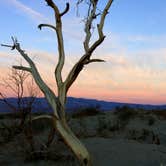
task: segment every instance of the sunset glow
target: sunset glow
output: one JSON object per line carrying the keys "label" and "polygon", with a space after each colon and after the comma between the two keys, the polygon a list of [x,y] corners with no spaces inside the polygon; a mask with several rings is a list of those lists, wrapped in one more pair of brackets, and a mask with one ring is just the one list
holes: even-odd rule
{"label": "sunset glow", "polygon": [[[166,16],[166,1],[159,2],[155,1],[148,2],[144,0],[136,1],[131,0],[123,1],[115,0],[106,21],[104,32],[105,32],[106,38],[102,45],[96,50],[93,56],[107,61],[103,63],[97,63],[91,64],[85,67],[69,91],[68,95],[73,97],[92,98],[109,101],[133,103],[160,104],[166,104],[166,24],[165,20]],[[23,49],[25,49],[29,56],[33,58],[43,78],[56,93],[56,85],[54,77],[54,71],[57,60],[57,46],[55,32],[44,28],[41,32],[36,26],[41,23],[54,23],[53,12],[48,8],[43,0],[38,1],[30,0],[0,0],[0,7],[1,22],[0,43],[11,43],[11,35],[17,36],[21,44]],[[84,31],[82,17],[76,16],[76,6],[74,2],[70,0],[72,6],[70,13],[63,18],[64,23],[63,26],[65,47],[66,51],[66,60],[63,72],[64,79],[72,67],[84,53],[83,49]],[[0,76],[1,80],[6,77],[12,65],[19,64],[21,57],[16,51],[11,51],[7,48],[0,47]],[[0,83],[0,91],[5,92],[9,98],[13,94],[6,89]],[[59,6],[63,7],[67,1],[59,1]],[[95,30],[94,37],[95,39]]]}

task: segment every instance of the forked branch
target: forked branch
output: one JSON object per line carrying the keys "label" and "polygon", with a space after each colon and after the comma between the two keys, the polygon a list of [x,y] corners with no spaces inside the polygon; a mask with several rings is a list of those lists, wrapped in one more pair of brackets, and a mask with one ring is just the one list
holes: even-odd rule
{"label": "forked branch", "polygon": [[[58,62],[55,68],[55,72],[54,72],[58,89],[58,98],[61,105],[62,106],[64,106],[66,99],[66,92],[64,84],[62,77],[62,70],[64,65],[65,59],[64,43],[63,39],[62,28],[62,16],[63,16],[69,11],[70,7],[69,3],[66,3],[66,6],[63,12],[60,12],[59,8],[58,7],[53,1],[54,0],[45,0],[48,6],[52,8],[54,12],[55,16],[55,26],[48,24],[41,24],[37,27],[40,29],[43,27],[48,27],[54,29],[56,31],[58,47],[58,54],[59,52]],[[65,116],[64,108],[62,108],[60,112],[63,117]]]}
{"label": "forked branch", "polygon": [[66,94],[68,90],[78,76],[82,69],[83,69],[84,65],[93,62],[103,62],[103,60],[98,60],[90,59],[95,49],[104,41],[105,37],[103,33],[103,29],[106,16],[108,14],[108,10],[109,10],[112,4],[113,0],[108,0],[106,5],[102,13],[101,14],[99,24],[97,24],[98,35],[98,39],[90,46],[90,40],[92,36],[91,32],[92,28],[93,21],[97,18],[95,17],[99,15],[96,13],[97,5],[98,0],[92,0],[89,5],[89,10],[87,18],[85,24],[85,31],[86,35],[85,36],[84,45],[85,53],[80,59],[73,67],[69,73],[65,81],[66,90]]}
{"label": "forked branch", "polygon": [[13,42],[13,46],[11,47],[14,47],[27,62],[29,64],[30,68],[21,66],[14,66],[14,68],[21,70],[23,70],[31,72],[31,75],[32,73],[34,80],[35,78],[35,81],[42,91],[50,104],[54,103],[53,104],[54,109],[53,109],[57,119],[59,118],[59,115],[57,109],[57,103],[54,92],[52,91],[42,79],[34,63],[30,58],[25,52],[25,51],[21,49],[20,45],[17,40],[16,38],[12,37]]}
{"label": "forked branch", "polygon": [[63,12],[61,13],[58,8],[56,4],[51,0],[45,0],[48,6],[49,6],[53,9],[55,14],[56,26],[54,26],[47,24],[41,24],[38,26],[40,29],[45,26],[52,28],[56,31],[58,44],[58,48],[59,54],[58,63],[55,69],[55,76],[58,88],[58,94],[61,93],[59,92],[61,88],[63,85],[62,73],[62,69],[64,65],[65,57],[64,45],[62,31],[62,24],[61,17],[65,15],[69,10],[70,6],[69,3],[66,3],[66,6]]}
{"label": "forked branch", "polygon": [[93,1],[93,2],[89,4],[89,8],[85,24],[85,29],[84,29],[86,34],[84,42],[84,46],[85,52],[88,52],[89,48],[89,43],[92,35],[91,32],[93,24],[93,22],[96,18],[96,13],[97,5],[98,1]]}

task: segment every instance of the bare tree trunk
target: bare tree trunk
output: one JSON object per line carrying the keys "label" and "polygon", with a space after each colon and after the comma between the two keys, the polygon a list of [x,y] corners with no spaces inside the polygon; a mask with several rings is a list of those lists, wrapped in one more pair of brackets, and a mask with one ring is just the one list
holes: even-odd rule
{"label": "bare tree trunk", "polygon": [[77,157],[80,162],[81,166],[92,166],[91,159],[90,155],[87,149],[86,148],[81,142],[74,134],[68,126],[67,124],[63,124],[65,123],[58,120],[54,119],[54,125],[55,129],[59,132],[65,142]]}

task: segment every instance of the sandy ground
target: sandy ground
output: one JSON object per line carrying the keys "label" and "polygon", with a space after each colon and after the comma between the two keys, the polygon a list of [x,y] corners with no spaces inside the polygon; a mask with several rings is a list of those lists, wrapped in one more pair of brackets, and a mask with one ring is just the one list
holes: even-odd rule
{"label": "sandy ground", "polygon": [[[91,154],[93,161],[93,165],[96,166],[166,166],[166,147],[161,145],[143,144],[137,142],[132,140],[116,139],[111,139],[105,138],[95,137],[93,138],[87,138],[82,140],[87,147]],[[62,163],[63,162],[43,161],[39,161],[32,163],[24,163],[20,161],[19,162],[19,158],[11,157],[11,155],[8,159],[6,155],[6,161],[4,162],[0,161],[1,166],[9,166],[7,165],[14,166],[18,165],[35,166],[35,165],[42,166],[54,166],[52,165],[61,166],[75,166],[78,164],[70,164],[66,162]]]}
{"label": "sandy ground", "polygon": [[92,155],[93,161],[94,166],[161,166],[161,164],[163,164],[162,166],[166,166],[166,146],[147,144],[142,144],[132,140],[122,140],[124,139],[115,140],[104,138],[89,138],[85,140],[84,141]]}
{"label": "sandy ground", "polygon": [[[138,116],[138,115],[131,119],[126,123],[122,120],[119,125],[119,119],[117,119],[117,115],[110,113],[95,116],[82,118],[72,119],[70,125],[75,133],[80,136],[81,140],[86,146],[91,154],[93,162],[93,166],[166,166],[166,120],[158,118],[155,115],[153,118],[154,123],[149,125],[149,117],[151,121],[152,115],[144,115]],[[26,149],[26,142],[23,142],[21,137],[16,136],[14,140],[0,147],[0,166],[56,166],[80,166],[75,161],[73,162],[68,161],[67,159],[59,161],[51,160],[47,161],[45,160],[41,160],[30,162],[24,162],[24,149]],[[159,145],[152,143],[152,133],[159,136],[160,141]],[[42,139],[41,138],[46,136],[45,131],[48,132],[45,130],[40,133],[38,141]],[[63,145],[63,147],[60,146],[58,149],[66,151],[67,147]],[[124,127],[121,129],[117,128],[121,123]],[[53,151],[57,149],[56,142]]]}

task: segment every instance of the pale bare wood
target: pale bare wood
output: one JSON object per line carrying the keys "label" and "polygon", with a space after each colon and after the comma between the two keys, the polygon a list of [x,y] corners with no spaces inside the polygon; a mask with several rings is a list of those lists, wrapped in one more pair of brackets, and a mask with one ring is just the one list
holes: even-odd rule
{"label": "pale bare wood", "polygon": [[54,93],[47,85],[42,79],[34,63],[31,59],[25,52],[25,51],[21,49],[20,45],[17,40],[13,37],[12,36],[13,44],[13,45],[15,48],[28,63],[30,67],[30,70],[26,67],[18,66],[20,67],[16,66],[18,67],[14,66],[18,69],[27,71],[27,68],[31,73],[36,83],[44,94],[48,102],[52,107],[54,111],[54,115],[55,114],[58,120],[59,116],[59,115],[57,107],[57,101],[56,97]]}
{"label": "pale bare wood", "polygon": [[[84,42],[84,46],[85,52],[88,52],[89,48],[89,43],[92,35],[91,33],[93,21],[94,20],[96,16],[96,12],[97,6],[98,1],[94,1],[93,4],[92,4],[89,5],[89,9],[85,24],[85,32],[86,34]],[[92,11],[91,9],[90,11],[91,5],[92,5],[93,5]]]}
{"label": "pale bare wood", "polygon": [[67,6],[64,12],[62,12],[62,15],[60,12],[56,4],[51,0],[44,0],[47,2],[48,6],[49,6],[54,10],[55,16],[56,26],[55,26],[57,37],[58,42],[58,46],[59,56],[58,63],[55,70],[55,76],[58,88],[58,93],[59,91],[59,90],[63,83],[62,76],[62,69],[64,65],[65,57],[64,45],[62,31],[62,22],[61,17],[65,14],[66,14],[69,9],[69,3]]}
{"label": "pale bare wood", "polygon": [[30,120],[35,121],[33,120],[46,119],[53,119],[53,116],[49,115],[38,115],[40,116],[32,117],[32,119]]}
{"label": "pale bare wood", "polygon": [[93,51],[104,41],[105,37],[103,33],[103,28],[106,16],[108,13],[109,8],[110,8],[113,1],[114,0],[108,0],[103,12],[101,15],[100,21],[98,25],[97,26],[99,38],[91,45],[93,46],[89,46],[89,44],[91,36],[90,29],[91,31],[93,21],[95,20],[95,13],[94,13],[96,10],[97,1],[93,1],[93,7],[89,13],[90,13],[85,24],[85,31],[86,35],[84,43],[85,53],[80,59],[73,67],[69,73],[65,81],[66,91],[68,91],[68,90],[73,83],[75,81],[79,74],[82,70],[84,66],[85,63],[86,65],[88,60],[89,61],[91,56],[92,56]]}
{"label": "pale bare wood", "polygon": [[[64,43],[63,39],[62,26],[62,17],[68,12],[70,7],[68,2],[63,12],[60,12],[56,4],[51,0],[45,0],[48,6],[52,8],[54,12],[55,16],[55,26],[48,24],[41,24],[37,27],[40,29],[43,27],[47,27],[55,30],[57,36],[58,50],[59,53],[58,62],[55,69],[55,76],[58,89],[58,93],[57,97],[52,91],[45,83],[42,79],[34,63],[24,51],[20,47],[20,45],[14,37],[13,40],[14,46],[8,45],[2,45],[8,47],[16,49],[29,64],[30,68],[21,66],[13,66],[18,69],[29,71],[33,76],[37,84],[43,92],[50,105],[52,106],[54,113],[53,117],[49,116],[42,116],[35,119],[42,118],[48,118],[53,119],[55,129],[59,132],[66,143],[77,157],[83,166],[91,166],[91,158],[89,153],[86,148],[73,133],[67,124],[66,120],[65,111],[65,105],[67,92],[82,70],[84,66],[90,63],[95,62],[105,62],[101,59],[90,59],[93,53],[100,44],[104,41],[105,37],[103,30],[105,19],[112,4],[113,0],[108,0],[106,5],[104,9],[100,14],[96,12],[97,8],[98,0],[90,0],[89,5],[88,14],[85,23],[85,38],[83,43],[85,52],[79,60],[73,67],[64,81],[62,77],[62,70],[64,65],[65,59]],[[98,39],[90,45],[90,41],[92,37],[92,32],[93,24],[94,20],[99,16],[101,17],[97,26]],[[83,0],[79,0],[79,3],[83,2]]]}
{"label": "pale bare wood", "polygon": [[54,125],[56,129],[60,134],[64,140],[65,142],[70,148],[77,157],[79,159],[81,166],[92,166],[91,159],[90,155],[88,151],[81,141],[76,137],[72,131],[68,126],[69,125],[64,124],[59,121],[55,119],[54,121]]}
{"label": "pale bare wood", "polygon": [[[54,29],[55,29],[57,37],[58,45],[58,50],[59,54],[58,63],[55,69],[55,76],[57,84],[58,90],[58,98],[60,102],[61,108],[61,114],[64,118],[65,116],[64,107],[66,99],[66,87],[64,85],[62,77],[62,70],[64,65],[65,57],[64,44],[62,30],[62,22],[61,18],[68,12],[70,7],[69,3],[66,3],[66,7],[62,13],[61,14],[56,4],[51,0],[45,0],[49,6],[53,9],[55,14],[55,18],[56,24]],[[44,25],[38,25],[41,27]]]}

